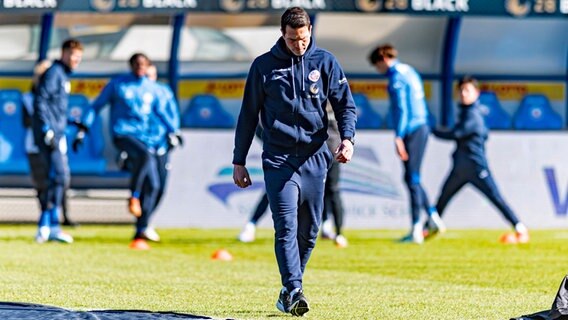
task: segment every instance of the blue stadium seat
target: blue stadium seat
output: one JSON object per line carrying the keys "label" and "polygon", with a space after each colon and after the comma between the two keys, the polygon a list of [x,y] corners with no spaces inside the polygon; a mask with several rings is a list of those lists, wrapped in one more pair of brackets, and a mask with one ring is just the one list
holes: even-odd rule
{"label": "blue stadium seat", "polygon": [[561,116],[553,110],[547,97],[541,94],[529,94],[522,99],[521,103],[514,116],[513,124],[515,129],[530,130],[546,130],[563,129],[563,120]]}
{"label": "blue stadium seat", "polygon": [[486,126],[491,129],[510,129],[512,125],[512,121],[511,117],[502,107],[495,93],[490,91],[481,91],[479,99],[481,108],[483,113]]}
{"label": "blue stadium seat", "polygon": [[25,140],[26,130],[23,124],[23,112],[22,95],[19,90],[8,89],[4,90],[0,90],[0,174],[27,174],[29,171],[29,167],[25,149]]}
{"label": "blue stadium seat", "polygon": [[364,94],[357,93],[352,95],[357,109],[357,120],[356,129],[380,129],[382,125],[382,119],[380,115],[373,110],[367,98]]}
{"label": "blue stadium seat", "polygon": [[[76,154],[72,149],[72,143],[78,129],[73,125],[69,125],[66,132],[68,151],[69,163],[71,174],[86,175],[100,175],[105,173],[106,165],[106,161],[103,154],[104,148],[104,143],[101,119],[98,115],[91,127],[89,133],[85,138],[83,144]],[[69,99],[68,116],[70,121],[81,118],[84,112],[89,105],[89,101],[85,96],[76,94],[70,94]]]}
{"label": "blue stadium seat", "polygon": [[[394,129],[394,121],[392,113],[392,108],[389,107],[386,117],[386,125],[387,129]],[[431,128],[435,128],[437,124],[437,122],[436,118],[431,111],[430,113],[429,111],[429,115],[428,119],[429,125]]]}
{"label": "blue stadium seat", "polygon": [[224,110],[219,100],[215,96],[208,94],[200,94],[193,97],[189,103],[189,105],[181,116],[181,124],[184,127],[199,128],[232,128],[235,126],[235,122],[231,114]]}

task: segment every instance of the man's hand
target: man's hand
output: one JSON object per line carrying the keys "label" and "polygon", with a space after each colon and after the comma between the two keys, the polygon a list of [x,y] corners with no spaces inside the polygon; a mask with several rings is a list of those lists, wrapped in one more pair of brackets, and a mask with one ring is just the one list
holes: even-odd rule
{"label": "man's hand", "polygon": [[408,159],[408,154],[405,147],[404,141],[400,137],[396,137],[395,139],[395,143],[396,151],[399,157],[402,161],[407,161]]}
{"label": "man's hand", "polygon": [[44,135],[44,141],[45,145],[53,149],[56,147],[56,144],[54,132],[54,131],[50,129],[46,131]]}
{"label": "man's hand", "polygon": [[248,171],[245,166],[241,165],[234,165],[233,178],[236,185],[241,188],[245,188],[251,185],[252,183]]}
{"label": "man's hand", "polygon": [[74,120],[70,122],[78,128],[78,130],[81,130],[87,133],[89,132],[89,128],[82,123],[82,122],[78,120]]}
{"label": "man's hand", "polygon": [[77,133],[72,143],[72,149],[76,154],[83,143],[85,138],[85,131],[82,129],[80,129]]}
{"label": "man's hand", "polygon": [[346,139],[344,139],[336,149],[334,153],[335,153],[335,157],[338,162],[342,163],[346,163],[350,161],[353,155],[353,145],[350,140]]}
{"label": "man's hand", "polygon": [[179,146],[183,146],[184,142],[183,138],[180,132],[171,132],[173,133],[169,133],[167,138],[168,140],[168,144],[170,148],[171,149],[175,148]]}

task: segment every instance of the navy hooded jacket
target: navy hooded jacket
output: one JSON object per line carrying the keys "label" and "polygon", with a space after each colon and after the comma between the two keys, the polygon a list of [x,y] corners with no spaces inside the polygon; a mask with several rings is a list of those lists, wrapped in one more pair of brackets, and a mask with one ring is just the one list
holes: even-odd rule
{"label": "navy hooded jacket", "polygon": [[456,149],[453,155],[454,163],[454,167],[474,165],[483,168],[487,168],[487,162],[485,154],[485,143],[488,137],[488,130],[485,124],[483,115],[479,105],[479,101],[471,105],[461,105],[458,119],[453,129],[449,131],[433,130],[433,134],[439,138],[456,141],[457,145]]}
{"label": "navy hooded jacket", "polygon": [[45,72],[40,78],[39,82],[34,92],[34,110],[32,120],[32,125],[34,129],[36,139],[42,139],[46,131],[52,130],[57,140],[65,135],[65,131],[67,126],[67,120],[68,98],[70,90],[69,74],[71,73],[71,69],[66,66],[62,61],[56,60]]}
{"label": "navy hooded jacket", "polygon": [[309,156],[317,152],[327,141],[327,124],[326,104],[328,99],[332,106],[338,122],[341,139],[353,138],[355,134],[356,109],[346,77],[335,57],[328,51],[318,48],[312,38],[304,56],[296,56],[287,49],[284,39],[281,37],[270,51],[256,58],[251,66],[246,83],[243,101],[236,129],[233,164],[245,165],[248,152],[253,139],[260,115],[260,119],[263,129],[263,149],[274,154],[298,156]]}

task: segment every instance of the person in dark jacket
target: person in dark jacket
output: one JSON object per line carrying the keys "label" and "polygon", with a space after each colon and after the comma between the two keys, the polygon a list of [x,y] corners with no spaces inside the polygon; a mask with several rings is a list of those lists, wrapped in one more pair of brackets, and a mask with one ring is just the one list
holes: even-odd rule
{"label": "person in dark jacket", "polygon": [[233,178],[236,185],[242,188],[250,186],[252,182],[245,166],[248,152],[260,117],[263,129],[263,150],[262,159],[265,183],[275,228],[275,251],[283,286],[276,307],[281,311],[299,317],[309,311],[308,302],[303,293],[302,281],[305,268],[316,242],[322,213],[325,176],[334,156],[326,146],[328,121],[325,107],[329,99],[338,121],[341,143],[334,149],[339,162],[347,162],[352,158],[356,116],[356,110],[348,83],[343,71],[334,56],[327,51],[317,47],[311,36],[312,29],[309,16],[303,8],[293,7],[286,10],[281,18],[281,37],[270,51],[256,58],[252,64],[247,78],[243,100],[235,135],[235,145],[232,162],[234,166]]}
{"label": "person in dark jacket", "polygon": [[429,203],[427,195],[422,185],[420,170],[430,131],[428,120],[429,111],[426,105],[425,95],[421,78],[414,68],[407,64],[401,63],[398,59],[398,52],[395,47],[389,44],[384,44],[374,49],[369,56],[369,61],[379,72],[387,75],[389,80],[388,88],[390,103],[395,129],[395,147],[397,154],[404,166],[404,180],[409,191],[412,225],[410,233],[401,239],[402,242],[412,242],[420,244],[424,241],[420,212],[424,208],[429,218],[429,222],[442,232],[446,229],[433,207]]}
{"label": "person in dark jacket", "polygon": [[[324,194],[324,203],[322,221],[322,237],[333,239],[337,247],[344,248],[348,246],[348,242],[342,232],[344,211],[339,189],[340,169],[340,164],[338,161],[334,160],[326,175]],[[329,122],[328,127],[328,133],[329,137],[326,142],[330,150],[333,150],[340,142],[340,138],[338,126],[332,110],[331,110],[329,103],[327,109]],[[324,233],[325,229],[325,224],[329,217],[330,212],[333,217],[335,228],[335,235],[328,231],[327,234]]]}
{"label": "person in dark jacket", "polygon": [[[40,78],[53,63],[48,60],[42,60],[35,65],[32,80],[32,85],[30,94],[25,96],[23,100],[23,125],[26,129],[25,146],[26,153],[30,169],[30,175],[34,188],[36,191],[40,207],[43,211],[47,210],[47,186],[49,178],[47,175],[49,171],[44,160],[34,139],[32,127],[32,119],[34,111],[33,100],[36,93]],[[62,224],[66,226],[76,226],[80,225],[70,219],[67,208],[67,189],[63,193],[63,197],[61,209],[63,220]]]}
{"label": "person in dark jacket", "polygon": [[493,203],[515,230],[515,234],[506,234],[500,239],[504,242],[513,243],[525,243],[530,240],[527,228],[517,217],[502,197],[489,169],[485,152],[485,143],[488,137],[488,129],[485,124],[483,114],[479,105],[479,92],[477,79],[467,76],[461,79],[458,84],[460,104],[460,111],[458,119],[453,129],[449,130],[441,130],[435,129],[433,132],[436,137],[443,139],[456,141],[456,148],[453,154],[453,166],[451,171],[443,185],[441,193],[436,206],[438,214],[442,216],[448,204],[455,194],[467,183],[471,183]]}
{"label": "person in dark jacket", "polygon": [[65,191],[69,183],[70,178],[67,155],[67,143],[65,137],[65,131],[67,127],[68,99],[70,88],[69,75],[81,62],[83,51],[82,43],[71,38],[62,44],[61,59],[55,61],[52,65],[40,78],[34,95],[32,125],[34,140],[46,165],[44,177],[48,177],[47,190],[43,195],[47,198],[43,199],[42,212],[38,225],[38,231],[36,235],[36,242],[41,243],[52,240],[68,243],[73,242],[73,237],[61,231],[58,215],[61,209]]}

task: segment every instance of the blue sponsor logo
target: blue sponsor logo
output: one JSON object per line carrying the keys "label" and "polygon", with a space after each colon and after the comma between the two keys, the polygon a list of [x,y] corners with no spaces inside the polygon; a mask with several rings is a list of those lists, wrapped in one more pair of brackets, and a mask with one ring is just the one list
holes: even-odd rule
{"label": "blue sponsor logo", "polygon": [[260,163],[261,163],[260,154],[253,154],[248,157],[247,163],[252,164],[246,166],[252,181],[252,185],[245,189],[237,187],[234,183],[233,178],[233,165],[224,166],[217,172],[216,179],[218,182],[208,185],[208,189],[210,193],[224,204],[227,205],[229,199],[233,194],[237,193],[254,191],[260,189],[264,189],[265,183],[264,185],[263,172]]}
{"label": "blue sponsor logo", "polygon": [[568,213],[568,194],[564,195],[564,199],[561,199],[557,182],[554,168],[544,168],[544,172],[549,189],[554,208],[555,208],[555,213],[560,216],[566,216]]}
{"label": "blue sponsor logo", "polygon": [[[355,157],[349,164],[341,166],[340,189],[342,192],[346,192],[383,198],[394,199],[400,199],[401,196],[396,184],[393,181],[392,174],[381,169],[379,158],[373,149],[365,146],[359,146],[356,151]],[[249,155],[247,168],[253,184],[249,187],[244,189],[239,188],[234,184],[232,176],[233,172],[233,165],[225,166],[219,169],[215,178],[216,181],[208,186],[208,190],[213,196],[226,205],[232,195],[244,192],[256,191],[265,187],[260,154]]]}

